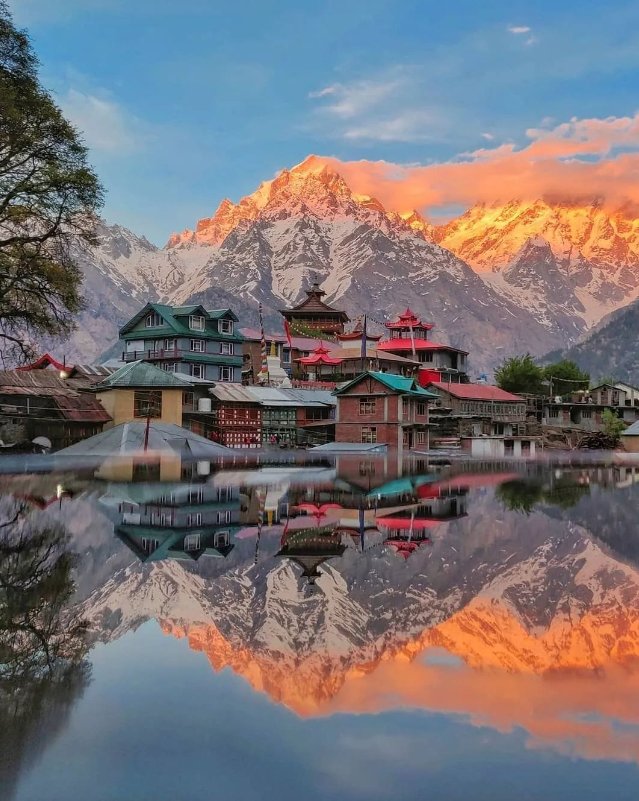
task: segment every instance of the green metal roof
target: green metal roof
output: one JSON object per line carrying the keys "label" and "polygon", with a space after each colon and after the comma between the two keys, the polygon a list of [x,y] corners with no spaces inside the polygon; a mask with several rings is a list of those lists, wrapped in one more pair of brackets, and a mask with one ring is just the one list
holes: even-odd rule
{"label": "green metal roof", "polygon": [[182,379],[177,377],[177,374],[163,370],[150,363],[139,360],[125,365],[109,376],[99,384],[94,386],[95,390],[122,388],[144,387],[163,388],[177,388],[184,389],[196,386],[186,377]]}
{"label": "green metal roof", "polygon": [[214,310],[210,312],[200,305],[195,305],[175,307],[166,304],[154,303],[149,303],[120,329],[120,335],[124,338],[130,331],[137,324],[151,311],[155,311],[164,321],[166,325],[155,327],[145,328],[145,332],[152,336],[156,333],[164,335],[166,326],[170,328],[174,334],[179,334],[192,337],[205,338],[214,335],[228,341],[243,341],[241,334],[225,335],[209,331],[195,331],[183,323],[179,318],[190,315],[199,309],[205,317],[216,320],[230,313],[234,321],[238,321],[237,316],[229,309]]}
{"label": "green metal roof", "polygon": [[374,371],[368,371],[359,376],[336,389],[334,394],[338,395],[357,383],[368,375],[383,384],[389,388],[402,394],[406,394],[419,397],[425,400],[434,400],[439,399],[437,395],[422,388],[414,378]]}

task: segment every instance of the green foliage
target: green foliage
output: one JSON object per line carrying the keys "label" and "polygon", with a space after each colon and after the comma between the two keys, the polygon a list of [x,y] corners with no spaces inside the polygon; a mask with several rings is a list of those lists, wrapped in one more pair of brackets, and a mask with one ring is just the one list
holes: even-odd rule
{"label": "green foliage", "polygon": [[610,375],[605,375],[600,377],[594,382],[594,386],[600,386],[604,384],[610,385],[614,386],[616,382],[616,379]]}
{"label": "green foliage", "polygon": [[554,481],[550,486],[545,485],[538,481],[515,480],[507,482],[497,487],[495,495],[505,509],[529,516],[536,506],[543,503],[565,509],[571,508],[583,497],[589,493],[589,486],[575,483],[569,478]]}
{"label": "green foliage", "polygon": [[96,213],[102,202],[102,190],[95,174],[87,162],[87,151],[75,130],[39,83],[37,72],[38,63],[26,34],[16,29],[4,2],[0,2],[0,356],[6,362],[32,356],[31,340],[42,335],[67,335],[73,329],[73,315],[81,309],[81,272],[74,257],[78,247],[94,241]]}
{"label": "green foliage", "polygon": [[608,436],[615,440],[619,440],[620,434],[626,429],[626,423],[621,419],[610,409],[605,409],[602,415],[603,432]]}
{"label": "green foliage", "polygon": [[515,356],[507,359],[495,370],[495,376],[498,386],[507,391],[515,393],[544,394],[544,371],[536,364],[531,355],[528,353],[522,356]]}
{"label": "green foliage", "polygon": [[555,363],[547,365],[543,370],[544,377],[549,383],[553,395],[563,395],[582,390],[587,390],[590,384],[590,377],[589,373],[582,371],[573,360],[563,359]]}

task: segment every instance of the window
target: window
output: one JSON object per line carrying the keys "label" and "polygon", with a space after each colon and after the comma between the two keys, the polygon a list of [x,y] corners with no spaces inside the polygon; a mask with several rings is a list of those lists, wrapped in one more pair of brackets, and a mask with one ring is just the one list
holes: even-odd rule
{"label": "window", "polygon": [[166,362],[161,364],[162,369],[168,372],[174,372],[172,373],[178,372],[178,363],[168,362]]}
{"label": "window", "polygon": [[136,390],[134,393],[134,417],[138,418],[147,417],[156,418],[161,417],[162,411],[162,392],[157,390]]}
{"label": "window", "polygon": [[217,513],[217,523],[231,523],[231,513],[230,509],[225,511]]}
{"label": "window", "polygon": [[229,488],[227,487],[220,487],[218,490],[218,497],[220,502],[224,502],[228,501],[229,497]]}
{"label": "window", "polygon": [[431,363],[433,360],[433,355],[432,351],[428,351],[424,352],[419,353],[419,359],[422,363],[426,362]]}
{"label": "window", "polygon": [[365,397],[360,399],[359,406],[359,415],[370,415],[375,413],[376,409],[376,398]]}
{"label": "window", "polygon": [[191,513],[187,515],[187,526],[198,526],[198,527],[202,525],[202,516],[200,512],[196,513]]}
{"label": "window", "polygon": [[233,368],[228,366],[221,366],[220,369],[220,381],[233,382]]}
{"label": "window", "polygon": [[204,365],[198,364],[190,364],[190,375],[195,378],[204,378]]}
{"label": "window", "polygon": [[234,343],[230,342],[221,342],[221,354],[232,355],[234,354]]}
{"label": "window", "polygon": [[193,352],[205,352],[205,340],[191,339],[190,342],[190,350]]}
{"label": "window", "polygon": [[559,410],[556,408],[550,408],[549,411],[548,416],[551,418],[558,418],[559,416]]}
{"label": "window", "polygon": [[219,320],[219,331],[220,333],[229,335],[233,334],[234,326],[233,321],[225,319]]}
{"label": "window", "polygon": [[282,359],[281,359],[284,364],[290,364],[291,362],[291,353],[290,349],[286,348],[283,348],[282,353]]}
{"label": "window", "polygon": [[428,432],[426,431],[418,431],[417,434],[417,443],[420,444],[425,444],[428,440]]}
{"label": "window", "polygon": [[592,418],[592,409],[588,408],[584,408],[580,410],[582,419]]}
{"label": "window", "polygon": [[174,339],[165,339],[163,345],[164,343],[164,350],[176,350],[176,340]]}
{"label": "window", "polygon": [[195,397],[193,392],[184,392],[182,400],[184,407],[193,408],[195,404]]}
{"label": "window", "polygon": [[189,315],[189,328],[192,330],[203,331],[205,328],[205,318],[200,315]]}
{"label": "window", "polygon": [[427,411],[427,406],[426,402],[422,401],[418,401],[417,406],[417,414],[420,415],[425,415]]}
{"label": "window", "polygon": [[158,548],[160,543],[158,539],[148,538],[142,538],[141,545],[142,549],[145,553],[150,554]]}
{"label": "window", "polygon": [[149,328],[150,327],[158,327],[163,325],[163,320],[159,314],[155,312],[151,312],[153,313],[148,314],[145,320],[145,327]]}
{"label": "window", "polygon": [[361,443],[377,443],[377,428],[364,426],[361,430]]}
{"label": "window", "polygon": [[184,541],[184,551],[193,551],[201,549],[201,538],[199,533],[197,534],[189,534],[185,536]]}
{"label": "window", "polygon": [[189,488],[188,499],[189,504],[202,503],[204,496],[204,492],[202,487]]}
{"label": "window", "polygon": [[228,547],[230,543],[230,534],[226,530],[221,532],[216,532],[214,538],[214,547],[218,549]]}

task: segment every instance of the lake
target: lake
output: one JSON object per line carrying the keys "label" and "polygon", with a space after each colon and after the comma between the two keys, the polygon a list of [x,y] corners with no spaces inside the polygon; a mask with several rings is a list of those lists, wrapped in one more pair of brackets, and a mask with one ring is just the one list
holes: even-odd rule
{"label": "lake", "polygon": [[639,777],[639,468],[610,463],[485,463],[348,454],[322,463],[282,460],[181,464],[173,471],[72,469],[0,476],[0,798],[15,801],[207,801],[211,799],[389,799],[397,800],[636,799]]}

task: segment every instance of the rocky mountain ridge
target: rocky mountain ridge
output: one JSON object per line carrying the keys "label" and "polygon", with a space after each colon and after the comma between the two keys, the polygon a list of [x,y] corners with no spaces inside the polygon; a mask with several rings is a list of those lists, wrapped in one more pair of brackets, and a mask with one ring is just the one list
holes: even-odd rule
{"label": "rocky mountain ridge", "polygon": [[199,221],[195,228],[173,236],[162,250],[118,226],[102,227],[100,247],[78,255],[85,275],[86,310],[66,351],[69,358],[93,359],[117,338],[117,328],[148,299],[175,303],[202,302],[212,307],[230,304],[249,324],[254,322],[259,301],[275,324],[278,308],[298,301],[312,278],[319,279],[329,300],[355,317],[365,309],[378,326],[407,305],[436,324],[435,337],[471,352],[471,369],[476,373],[493,368],[508,353],[530,351],[538,356],[555,348],[558,342],[575,342],[605,314],[633,300],[639,292],[639,221],[626,209],[611,214],[599,203],[574,206],[546,201],[477,206],[444,226],[433,226],[419,212],[387,210],[376,198],[354,193],[335,169],[314,156],[267,182],[236,204],[224,199],[213,216]]}

